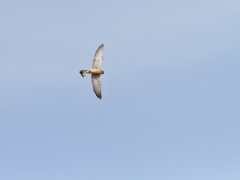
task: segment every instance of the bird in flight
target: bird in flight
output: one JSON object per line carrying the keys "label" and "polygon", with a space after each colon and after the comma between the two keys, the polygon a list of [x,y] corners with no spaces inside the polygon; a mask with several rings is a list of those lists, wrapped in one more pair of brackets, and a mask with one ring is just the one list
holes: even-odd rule
{"label": "bird in flight", "polygon": [[93,87],[93,89],[97,97],[97,98],[101,99],[102,98],[101,91],[101,85],[102,85],[100,77],[101,74],[104,74],[104,72],[105,71],[101,70],[101,67],[103,59],[103,52],[104,46],[102,43],[98,48],[96,52],[93,60],[92,69],[88,70],[82,70],[79,72],[82,76],[83,77],[89,75],[87,74],[91,74],[91,78]]}

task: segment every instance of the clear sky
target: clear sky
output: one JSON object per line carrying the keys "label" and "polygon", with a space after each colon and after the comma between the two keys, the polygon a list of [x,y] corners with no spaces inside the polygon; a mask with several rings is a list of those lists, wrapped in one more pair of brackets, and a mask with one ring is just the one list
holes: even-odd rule
{"label": "clear sky", "polygon": [[[181,1],[173,0],[166,1],[92,0],[48,0],[24,1],[2,0],[0,6],[0,179],[5,180],[170,180],[240,180],[240,28],[240,0],[199,0],[195,1],[185,0]],[[91,68],[93,57],[98,45],[105,44],[102,69],[106,72],[102,77],[102,100],[97,99],[92,89],[90,76],[82,78],[78,71]]]}

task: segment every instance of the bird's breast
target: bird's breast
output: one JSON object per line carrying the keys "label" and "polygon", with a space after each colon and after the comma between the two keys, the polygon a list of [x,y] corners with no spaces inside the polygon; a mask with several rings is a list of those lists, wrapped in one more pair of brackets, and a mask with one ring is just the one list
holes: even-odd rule
{"label": "bird's breast", "polygon": [[102,74],[102,70],[100,69],[91,69],[90,72],[91,70],[91,74]]}

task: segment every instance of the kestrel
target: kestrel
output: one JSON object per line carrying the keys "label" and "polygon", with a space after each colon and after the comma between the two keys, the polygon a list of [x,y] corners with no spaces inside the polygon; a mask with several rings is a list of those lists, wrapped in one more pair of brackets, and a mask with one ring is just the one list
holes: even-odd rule
{"label": "kestrel", "polygon": [[93,87],[93,89],[97,97],[97,98],[101,99],[102,98],[101,91],[101,85],[102,85],[100,77],[101,74],[104,74],[104,72],[105,71],[101,70],[101,67],[103,59],[103,52],[104,46],[102,43],[98,48],[96,52],[93,60],[92,69],[88,70],[82,70],[79,72],[82,76],[83,77],[89,75],[87,74],[91,74],[92,83]]}

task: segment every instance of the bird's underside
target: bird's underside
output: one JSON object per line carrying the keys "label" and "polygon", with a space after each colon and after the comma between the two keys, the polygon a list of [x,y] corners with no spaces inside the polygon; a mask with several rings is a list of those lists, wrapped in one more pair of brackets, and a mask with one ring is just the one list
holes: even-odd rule
{"label": "bird's underside", "polygon": [[82,76],[82,77],[86,76],[90,74],[98,75],[105,74],[103,73],[105,72],[100,69],[92,69],[88,70],[81,70],[80,73]]}
{"label": "bird's underside", "polygon": [[104,45],[102,44],[103,45],[99,46],[95,54],[92,66],[92,69],[88,70],[82,70],[79,72],[82,76],[83,77],[88,75],[91,74],[91,78],[93,87],[93,89],[97,97],[97,98],[101,99],[102,98],[101,91],[101,85],[102,85],[100,77],[101,74],[104,74],[104,72],[105,71],[101,70],[101,66],[103,58],[103,51]]}

